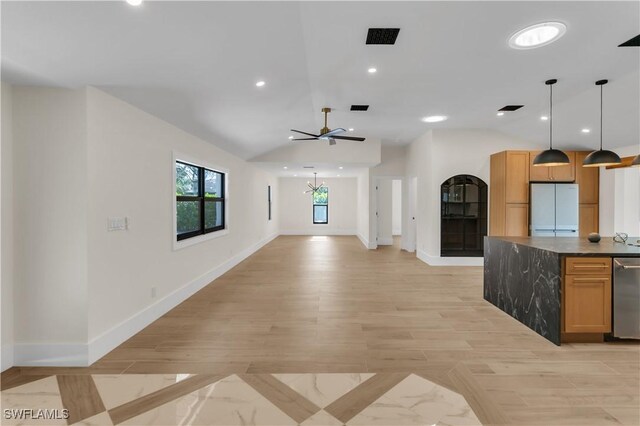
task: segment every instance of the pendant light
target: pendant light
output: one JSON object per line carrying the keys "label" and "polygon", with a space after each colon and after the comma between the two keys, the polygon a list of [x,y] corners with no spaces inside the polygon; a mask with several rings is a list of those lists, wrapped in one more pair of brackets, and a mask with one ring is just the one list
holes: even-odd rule
{"label": "pendant light", "polygon": [[553,131],[553,102],[552,98],[553,92],[553,85],[558,81],[555,79],[550,79],[544,83],[550,87],[550,103],[549,126],[549,149],[541,152],[534,158],[533,165],[536,166],[562,166],[570,163],[569,157],[561,150],[553,149],[552,143]]}
{"label": "pendant light", "polygon": [[600,149],[592,152],[583,160],[583,167],[594,167],[614,165],[621,163],[621,159],[615,152],[607,150],[603,150],[602,143],[603,145],[603,86],[608,83],[608,80],[598,80],[595,84],[600,87]]}

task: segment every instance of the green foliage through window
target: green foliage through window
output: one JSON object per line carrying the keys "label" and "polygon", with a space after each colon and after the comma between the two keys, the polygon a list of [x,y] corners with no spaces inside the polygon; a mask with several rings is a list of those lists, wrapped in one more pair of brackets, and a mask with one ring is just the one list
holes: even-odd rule
{"label": "green foliage through window", "polygon": [[224,186],[225,174],[182,162],[176,162],[176,209],[177,239],[179,240],[223,229],[225,225],[224,213],[225,209]]}

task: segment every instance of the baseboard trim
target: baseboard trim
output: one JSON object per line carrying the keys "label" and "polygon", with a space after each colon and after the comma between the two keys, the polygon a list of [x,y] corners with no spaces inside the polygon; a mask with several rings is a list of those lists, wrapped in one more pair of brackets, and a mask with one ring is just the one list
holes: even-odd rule
{"label": "baseboard trim", "polygon": [[432,256],[421,250],[417,250],[417,258],[431,266],[484,266],[484,257],[448,257]]}
{"label": "baseboard trim", "polygon": [[83,343],[52,343],[48,344],[34,343],[15,343],[13,350],[14,366],[50,366],[73,367],[83,367],[88,365],[87,361],[88,357],[88,345]]}
{"label": "baseboard trim", "polygon": [[365,238],[361,235],[362,234],[357,233],[357,236],[365,247],[365,248],[370,249],[375,249],[377,248],[377,244],[371,243]]}
{"label": "baseboard trim", "polygon": [[320,227],[316,229],[290,230],[284,230],[280,231],[279,235],[301,235],[324,236],[341,236],[345,235],[352,236],[357,235],[357,230],[351,229],[346,229],[324,228]]}
{"label": "baseboard trim", "polygon": [[[276,233],[247,248],[211,270],[181,287],[149,306],[84,344],[45,344],[25,343],[15,344],[13,351],[13,366],[89,366],[112,350],[159,318],[167,312],[234,267],[277,237]],[[5,365],[3,355],[3,370]]]}
{"label": "baseboard trim", "polygon": [[14,364],[14,349],[13,345],[9,344],[4,344],[1,349],[0,358],[1,356],[0,363],[0,371],[4,371],[13,366]]}
{"label": "baseboard trim", "polygon": [[393,238],[384,238],[378,237],[377,244],[378,245],[393,245]]}

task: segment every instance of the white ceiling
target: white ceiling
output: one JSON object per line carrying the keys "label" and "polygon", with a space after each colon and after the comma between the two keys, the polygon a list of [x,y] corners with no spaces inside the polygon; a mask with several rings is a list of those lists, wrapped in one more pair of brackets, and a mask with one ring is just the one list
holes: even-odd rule
{"label": "white ceiling", "polygon": [[[557,78],[554,94],[557,104],[554,126],[558,146],[578,147],[596,146],[599,96],[592,83],[604,77],[612,82],[605,87],[605,138],[609,147],[639,143],[640,89],[639,85],[640,49],[615,47],[640,32],[640,2],[523,2],[147,2],[139,9],[123,2],[2,2],[2,79],[19,84],[42,84],[66,87],[96,86],[246,159],[290,143],[290,127],[313,132],[322,126],[321,107],[334,107],[328,126],[356,128],[352,135],[380,138],[384,144],[407,144],[430,128],[496,128],[528,140],[543,141],[547,136],[547,125],[538,119],[546,111],[548,92],[543,80]],[[553,44],[534,50],[513,50],[506,45],[510,35],[525,26],[548,20],[561,20],[569,27],[565,36]],[[396,46],[366,46],[365,39],[368,27],[401,27]],[[519,111],[496,118],[498,108],[510,103],[526,105]],[[451,116],[445,123],[425,124],[419,118],[435,113]],[[351,103],[371,104],[369,112],[348,112]],[[586,136],[579,132],[585,126],[595,130]],[[371,65],[379,70],[373,76],[366,72]],[[267,82],[263,88],[254,87],[260,78]]]}

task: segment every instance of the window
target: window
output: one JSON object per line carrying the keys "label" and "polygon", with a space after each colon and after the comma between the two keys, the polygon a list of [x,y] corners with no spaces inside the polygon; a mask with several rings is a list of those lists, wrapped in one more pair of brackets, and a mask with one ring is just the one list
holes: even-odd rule
{"label": "window", "polygon": [[313,224],[328,224],[328,187],[322,187],[317,190],[313,192]]}
{"label": "window", "polygon": [[225,229],[225,174],[223,173],[179,161],[176,161],[176,225],[178,241],[204,234]]}

